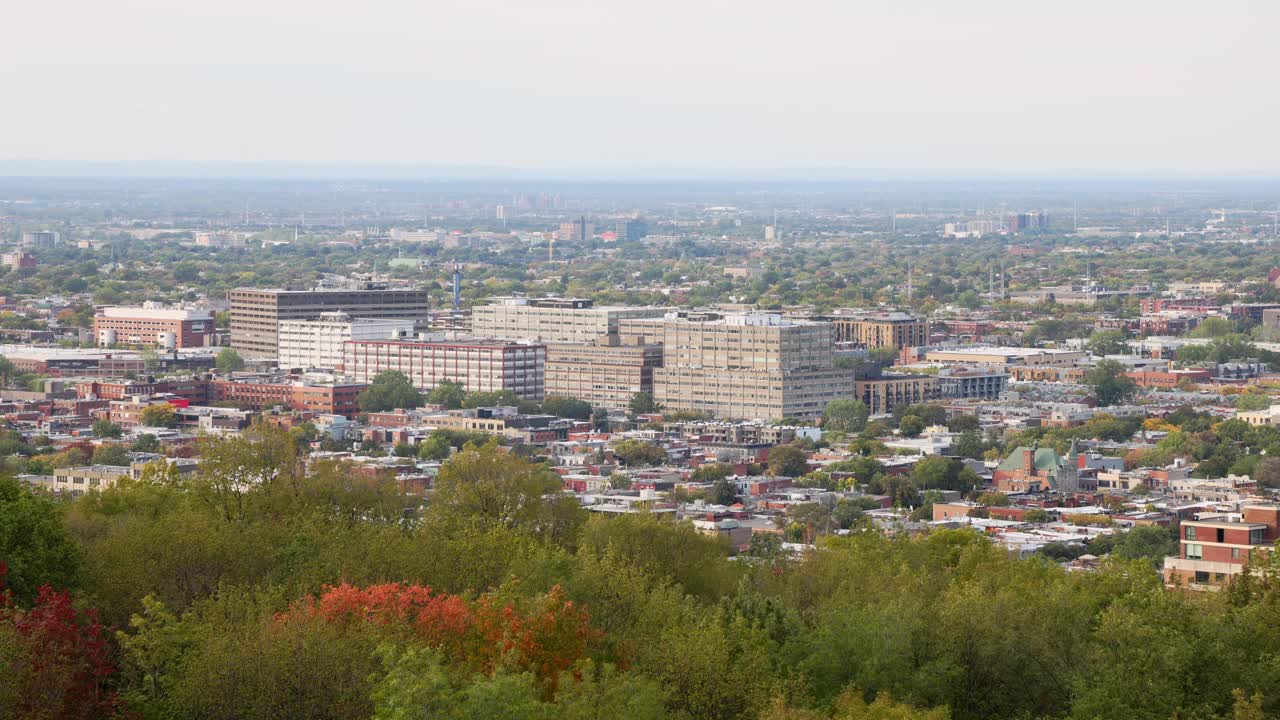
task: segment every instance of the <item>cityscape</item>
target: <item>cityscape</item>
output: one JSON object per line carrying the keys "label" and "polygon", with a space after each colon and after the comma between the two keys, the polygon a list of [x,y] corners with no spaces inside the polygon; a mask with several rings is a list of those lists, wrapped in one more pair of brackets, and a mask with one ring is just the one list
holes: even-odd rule
{"label": "cityscape", "polygon": [[[1280,16],[1261,2],[1048,11],[983,0],[968,15],[931,1],[915,9],[657,3],[647,10],[582,6],[414,9],[380,0],[340,18],[320,11],[265,49],[307,6],[228,7],[227,11],[81,7],[62,58],[37,58],[24,38],[0,56],[23,55],[33,74],[4,72],[18,106],[48,109],[0,123],[0,718],[775,720],[1263,720],[1280,714],[1280,157],[1261,118],[1277,105],[1265,90],[1280,60],[1265,33]],[[1097,32],[1097,56],[1066,58],[1067,38]],[[1214,11],[1243,28],[1238,42],[1202,27]],[[50,26],[57,10],[30,7],[19,24]],[[49,93],[67,87],[81,118]],[[319,41],[345,48],[320,58]]]}

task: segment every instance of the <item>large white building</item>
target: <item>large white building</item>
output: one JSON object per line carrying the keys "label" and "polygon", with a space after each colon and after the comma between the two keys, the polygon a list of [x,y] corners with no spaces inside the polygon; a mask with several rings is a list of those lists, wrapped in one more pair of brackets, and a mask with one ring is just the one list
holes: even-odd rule
{"label": "large white building", "polygon": [[278,365],[283,368],[318,369],[342,369],[345,342],[353,340],[395,340],[412,338],[415,324],[413,320],[401,318],[353,318],[345,312],[322,313],[317,320],[280,320],[278,329],[279,347]]}

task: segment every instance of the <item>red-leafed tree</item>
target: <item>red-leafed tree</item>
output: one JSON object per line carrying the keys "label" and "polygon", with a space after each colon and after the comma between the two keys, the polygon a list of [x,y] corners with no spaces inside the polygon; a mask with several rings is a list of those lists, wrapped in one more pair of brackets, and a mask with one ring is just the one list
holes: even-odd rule
{"label": "red-leafed tree", "polygon": [[99,622],[95,609],[77,610],[69,591],[56,591],[47,585],[41,587],[32,608],[18,608],[9,592],[3,590],[4,565],[0,563],[0,660],[5,666],[1,671],[6,675],[0,694],[0,716],[17,718],[86,720],[113,717],[120,706],[111,684],[117,671],[112,662],[108,629]]}
{"label": "red-leafed tree", "polygon": [[284,623],[315,621],[366,628],[372,626],[403,639],[413,638],[441,651],[454,662],[489,675],[502,668],[532,672],[552,693],[561,674],[594,651],[601,634],[590,626],[590,618],[585,608],[568,600],[559,585],[547,594],[527,601],[507,601],[492,593],[471,604],[456,595],[433,593],[429,587],[391,583],[361,588],[345,584],[328,588],[318,597],[306,597],[276,619]]}
{"label": "red-leafed tree", "polygon": [[581,659],[587,657],[601,636],[600,632],[593,629],[586,609],[567,599],[562,588],[557,584],[549,593],[529,601],[523,611],[513,605],[500,603],[492,596],[484,596],[475,604],[474,621],[480,643],[478,647],[478,659],[483,670],[490,673],[504,666],[532,672],[553,692],[561,673],[568,671]]}

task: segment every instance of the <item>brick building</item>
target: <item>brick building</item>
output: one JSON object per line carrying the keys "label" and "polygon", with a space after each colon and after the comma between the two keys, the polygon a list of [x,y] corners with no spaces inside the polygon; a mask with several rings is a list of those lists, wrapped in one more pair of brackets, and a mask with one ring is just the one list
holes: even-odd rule
{"label": "brick building", "polygon": [[157,304],[148,303],[142,306],[127,307],[121,306],[100,308],[94,317],[93,332],[99,346],[131,346],[177,348],[203,347],[209,345],[215,330],[215,324],[212,312],[208,310],[166,308]]}
{"label": "brick building", "polygon": [[1164,575],[1166,582],[1183,584],[1220,585],[1244,571],[1252,554],[1270,552],[1280,533],[1280,505],[1245,505],[1238,517],[1228,515],[1181,521],[1179,532],[1179,556],[1164,559]]}

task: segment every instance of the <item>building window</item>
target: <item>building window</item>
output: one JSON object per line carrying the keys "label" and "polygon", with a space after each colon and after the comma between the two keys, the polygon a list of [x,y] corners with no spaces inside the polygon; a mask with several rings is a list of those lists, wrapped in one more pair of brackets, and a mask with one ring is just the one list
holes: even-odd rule
{"label": "building window", "polygon": [[1241,556],[1239,548],[1231,548],[1231,556],[1232,560],[1239,560]]}
{"label": "building window", "polygon": [[1198,544],[1186,544],[1186,558],[1191,559],[1201,559],[1203,555],[1202,545]]}
{"label": "building window", "polygon": [[1196,528],[1193,526],[1189,526],[1185,528],[1185,540],[1196,540]]}
{"label": "building window", "polygon": [[1195,583],[1207,583],[1209,580],[1209,573],[1206,571],[1195,571]]}

